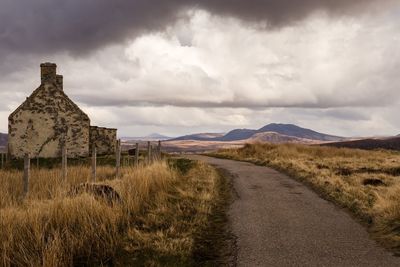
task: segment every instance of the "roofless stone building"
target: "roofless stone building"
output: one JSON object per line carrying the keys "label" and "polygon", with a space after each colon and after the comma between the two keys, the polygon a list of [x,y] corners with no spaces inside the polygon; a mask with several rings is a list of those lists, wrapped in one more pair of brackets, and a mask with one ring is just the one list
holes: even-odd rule
{"label": "roofless stone building", "polygon": [[65,94],[63,86],[63,76],[56,73],[57,64],[51,63],[44,63],[40,65],[41,71],[41,84],[9,117],[9,123],[8,127],[9,137],[9,155],[13,158],[22,158],[27,152],[31,157],[50,158],[55,158],[61,156],[63,146],[67,146],[67,151],[68,157],[85,157],[89,155],[93,143],[96,145],[98,154],[111,154],[115,152],[116,146],[116,138],[117,130],[102,127],[90,126],[90,118]]}

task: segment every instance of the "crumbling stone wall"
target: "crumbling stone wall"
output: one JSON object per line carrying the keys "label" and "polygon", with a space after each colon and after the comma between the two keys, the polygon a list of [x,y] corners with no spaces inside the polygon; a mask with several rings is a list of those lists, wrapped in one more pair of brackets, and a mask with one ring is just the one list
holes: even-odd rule
{"label": "crumbling stone wall", "polygon": [[9,118],[9,152],[12,158],[22,158],[25,153],[29,153],[31,157],[38,157],[49,158],[60,157],[63,144],[65,143],[67,147],[67,153],[69,157],[88,156],[89,148],[90,120],[88,116],[84,113],[66,96],[64,92],[57,87],[55,83],[47,83],[41,85]]}
{"label": "crumbling stone wall", "polygon": [[[90,143],[92,144],[94,143],[96,147],[97,153],[97,154],[102,155],[108,155],[113,154],[116,152],[117,130],[115,129],[106,128],[102,127],[92,126],[90,128]],[[90,148],[90,153],[92,149],[92,145]]]}

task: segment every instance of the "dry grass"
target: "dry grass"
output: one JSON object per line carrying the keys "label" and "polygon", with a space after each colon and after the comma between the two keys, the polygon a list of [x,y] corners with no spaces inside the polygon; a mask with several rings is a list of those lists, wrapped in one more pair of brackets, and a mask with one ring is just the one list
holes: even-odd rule
{"label": "dry grass", "polygon": [[86,193],[75,197],[68,197],[67,193],[71,186],[87,181],[90,176],[90,169],[85,167],[73,167],[69,169],[69,177],[66,184],[61,184],[60,170],[33,170],[29,195],[27,199],[22,199],[22,190],[21,173],[16,171],[0,171],[0,253],[0,266],[50,266],[99,265],[111,263],[122,266],[135,264],[148,266],[189,264],[195,245],[195,234],[201,232],[208,219],[214,200],[217,196],[216,188],[218,175],[211,167],[197,163],[184,175],[164,162],[145,167],[135,168],[124,168],[122,179],[111,179],[115,170],[108,167],[100,167],[98,171],[100,183],[112,186],[122,197],[122,203],[111,205]]}
{"label": "dry grass", "polygon": [[[223,150],[217,153],[218,156],[239,160],[249,161],[262,165],[267,165],[287,173],[305,182],[328,198],[345,207],[369,224],[371,230],[376,238],[385,244],[400,251],[400,153],[387,151],[369,151],[289,144],[282,145],[264,144],[247,145],[240,149],[233,149]],[[383,182],[381,186],[364,185],[365,179],[376,179]]]}

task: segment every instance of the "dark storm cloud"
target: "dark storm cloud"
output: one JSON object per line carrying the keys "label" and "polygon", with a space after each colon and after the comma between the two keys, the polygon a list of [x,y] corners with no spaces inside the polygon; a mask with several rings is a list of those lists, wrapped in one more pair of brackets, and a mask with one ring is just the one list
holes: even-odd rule
{"label": "dark storm cloud", "polygon": [[65,1],[45,0],[36,1],[28,0],[1,0],[0,5],[0,57],[4,58],[8,53],[41,53],[45,54],[62,51],[67,51],[81,56],[93,50],[102,46],[122,41],[127,38],[151,31],[161,30],[184,15],[184,11],[193,8],[199,8],[207,10],[213,14],[231,16],[251,22],[266,22],[269,27],[279,27],[300,20],[315,11],[324,10],[332,14],[351,14],[355,12],[363,12],[372,5],[385,3],[391,1],[373,0],[245,0],[168,0],[72,0]]}

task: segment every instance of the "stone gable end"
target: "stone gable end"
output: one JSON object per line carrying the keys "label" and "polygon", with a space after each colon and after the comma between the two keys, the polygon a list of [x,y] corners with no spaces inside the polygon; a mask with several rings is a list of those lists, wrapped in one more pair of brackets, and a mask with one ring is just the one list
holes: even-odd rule
{"label": "stone gable end", "polygon": [[24,103],[13,112],[9,117],[9,138],[8,147],[9,153],[12,158],[22,158],[27,153],[33,158],[55,158],[61,156],[62,147],[66,145],[68,157],[85,157],[89,155],[91,144],[94,143],[99,147],[99,151],[109,154],[115,152],[116,130],[104,128],[97,134],[98,138],[94,138],[91,134],[90,118],[63,92],[62,76],[55,73],[55,64],[49,63],[45,63],[41,65],[42,69],[42,84],[28,97]]}

